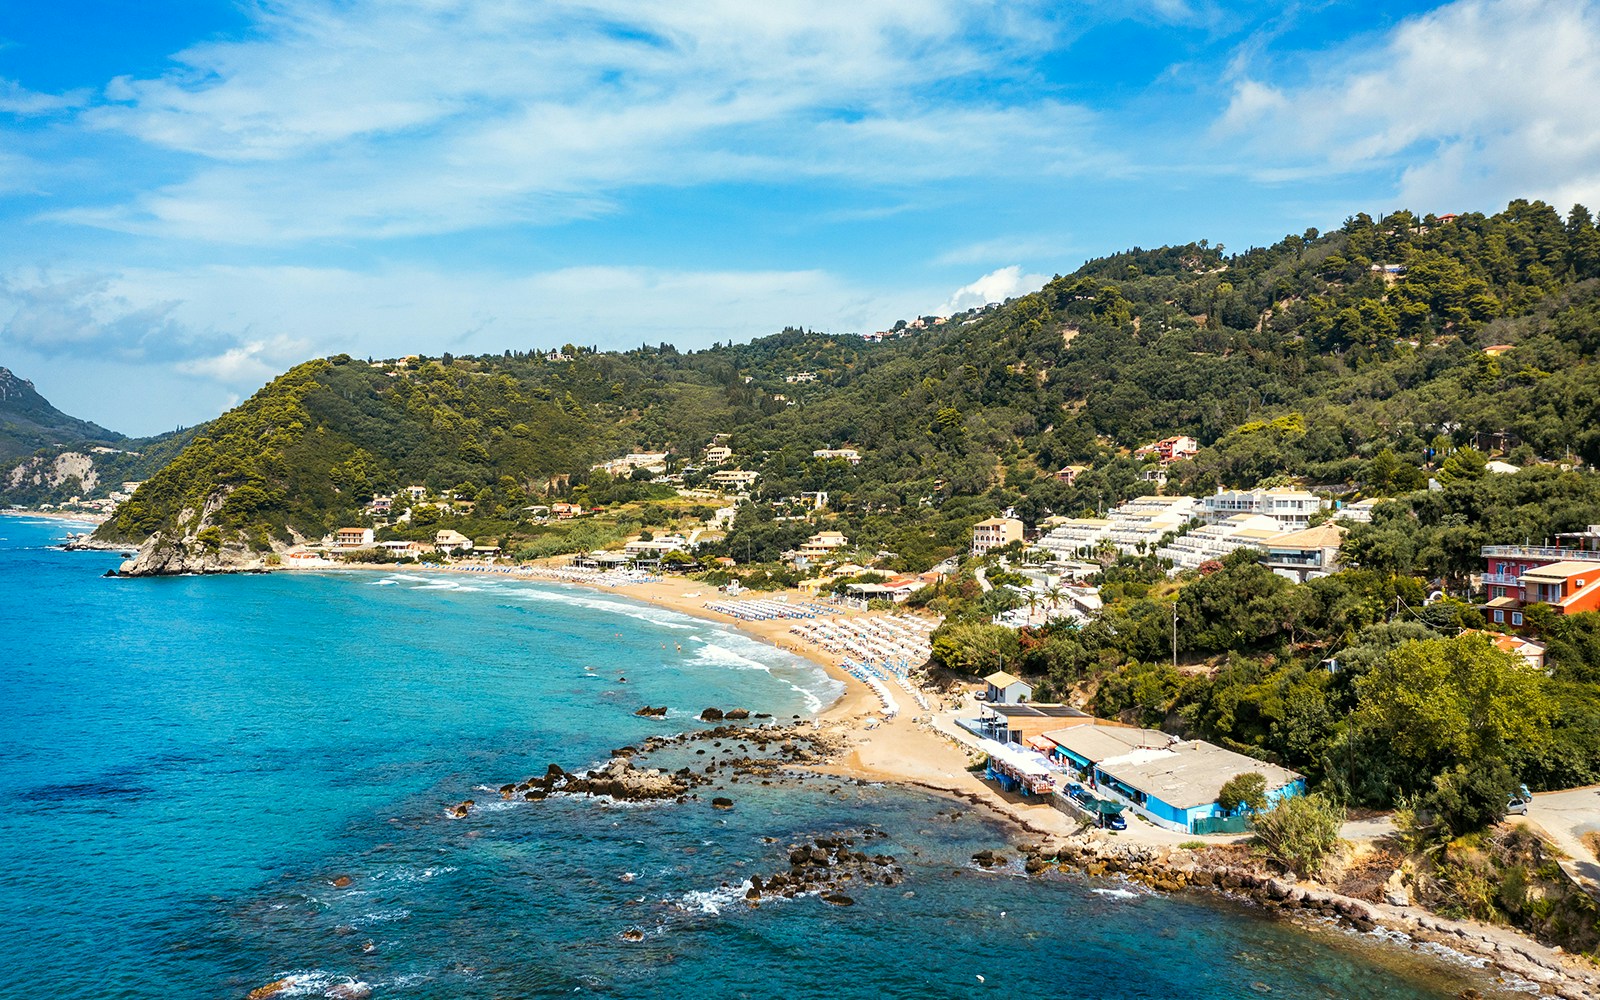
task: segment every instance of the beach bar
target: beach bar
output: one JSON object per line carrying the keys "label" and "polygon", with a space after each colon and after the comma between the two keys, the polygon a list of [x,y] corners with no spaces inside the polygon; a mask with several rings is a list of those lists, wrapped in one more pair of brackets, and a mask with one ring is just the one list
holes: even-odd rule
{"label": "beach bar", "polygon": [[1269,804],[1306,792],[1304,777],[1292,771],[1203,741],[1181,741],[1164,732],[1095,723],[1046,732],[1036,745],[1053,744],[1048,756],[1052,762],[1075,771],[1096,792],[1129,806],[1158,826],[1184,833],[1240,832],[1245,822],[1238,817],[1229,817],[1217,802],[1223,784],[1237,775],[1254,772],[1264,775]]}
{"label": "beach bar", "polygon": [[985,778],[997,782],[1005,791],[1017,791],[1024,795],[1051,795],[1055,792],[1057,775],[1040,753],[986,739],[980,741],[981,748],[989,755]]}

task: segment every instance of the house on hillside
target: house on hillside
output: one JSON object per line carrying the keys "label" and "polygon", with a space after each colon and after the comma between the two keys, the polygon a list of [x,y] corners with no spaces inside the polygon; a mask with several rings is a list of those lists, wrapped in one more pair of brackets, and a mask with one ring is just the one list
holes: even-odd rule
{"label": "house on hillside", "polygon": [[841,532],[829,530],[816,533],[800,546],[798,555],[808,560],[815,560],[826,556],[835,550],[849,546],[848,538]]}
{"label": "house on hillside", "polygon": [[1520,657],[1531,668],[1543,672],[1545,668],[1546,645],[1522,636],[1471,629],[1463,630],[1463,634],[1483,634],[1496,648]]}
{"label": "house on hillside", "polygon": [[759,472],[744,470],[724,470],[713,473],[708,480],[715,485],[726,489],[747,490],[759,477]]}
{"label": "house on hillside", "polygon": [[1311,517],[1327,507],[1328,501],[1304,490],[1290,487],[1275,487],[1264,489],[1242,490],[1224,490],[1219,488],[1214,494],[1201,499],[1202,517],[1207,523],[1214,523],[1238,514],[1254,514],[1273,518],[1282,530],[1297,530],[1309,527]]}
{"label": "house on hillside", "polygon": [[471,551],[474,543],[470,538],[452,529],[444,529],[437,532],[435,536],[435,549],[443,555],[451,555],[457,553]]}
{"label": "house on hillside", "polygon": [[1023,540],[1023,522],[1014,518],[991,518],[974,524],[971,552],[974,556],[980,556],[995,548],[1001,548],[1013,542]]}
{"label": "house on hillside", "polygon": [[720,465],[730,461],[734,454],[732,448],[725,445],[713,445],[705,450],[703,454],[703,461],[709,465]]}
{"label": "house on hillside", "polygon": [[1149,456],[1154,457],[1163,464],[1194,457],[1199,451],[1198,441],[1192,437],[1180,435],[1162,439],[1136,449],[1135,456]]}
{"label": "house on hillside", "polygon": [[990,704],[1015,704],[1033,701],[1033,686],[1006,671],[998,671],[985,678],[985,701]]}
{"label": "house on hillside", "polygon": [[335,530],[333,543],[336,548],[349,550],[372,547],[374,538],[374,532],[372,528],[358,527],[343,527]]}
{"label": "house on hillside", "polygon": [[1055,473],[1055,478],[1069,485],[1075,485],[1077,478],[1085,472],[1089,471],[1090,467],[1081,465],[1066,465]]}
{"label": "house on hillside", "polygon": [[1275,573],[1298,583],[1327,576],[1342,569],[1339,555],[1346,528],[1330,522],[1316,527],[1294,532],[1280,533],[1257,543],[1264,552],[1263,563]]}
{"label": "house on hillside", "polygon": [[1487,564],[1481,579],[1487,595],[1484,612],[1495,625],[1524,626],[1523,608],[1528,604],[1544,601],[1559,613],[1567,614],[1600,608],[1600,594],[1595,585],[1600,582],[1600,525],[1590,525],[1585,531],[1558,533],[1556,546],[1512,545],[1487,545],[1480,550]]}
{"label": "house on hillside", "polygon": [[828,449],[814,449],[811,457],[822,460],[843,459],[853,465],[860,465],[861,457],[857,449],[851,448]]}

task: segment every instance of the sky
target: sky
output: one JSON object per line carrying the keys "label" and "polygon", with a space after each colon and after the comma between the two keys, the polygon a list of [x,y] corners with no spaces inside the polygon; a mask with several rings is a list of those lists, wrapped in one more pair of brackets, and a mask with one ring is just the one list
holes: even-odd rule
{"label": "sky", "polygon": [[1496,211],[1518,196],[1600,208],[1600,0],[1462,0],[1440,3],[947,0],[217,0],[0,0],[0,359],[65,411],[132,435],[152,434],[215,417],[291,365],[316,356],[496,353],[577,343],[611,349],[670,342],[683,350],[766,335],[790,325],[837,333],[863,332],[1023,294],[1089,259],[1127,248],[1207,239],[1240,250],[1366,213]]}

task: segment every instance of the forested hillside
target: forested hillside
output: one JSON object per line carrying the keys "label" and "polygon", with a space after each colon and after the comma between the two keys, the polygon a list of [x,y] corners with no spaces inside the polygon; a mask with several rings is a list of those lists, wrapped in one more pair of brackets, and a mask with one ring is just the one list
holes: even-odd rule
{"label": "forested hillside", "polygon": [[111,444],[124,440],[122,435],[63,413],[37,392],[32,383],[16,375],[8,369],[0,367],[0,469],[38,450],[85,442]]}
{"label": "forested hillside", "polygon": [[[1403,495],[1424,483],[1424,469],[1455,449],[1500,448],[1513,460],[1600,460],[1599,383],[1589,362],[1600,339],[1600,233],[1588,211],[1518,201],[1494,216],[1352,218],[1334,233],[1309,232],[1236,254],[1202,242],[1102,257],[1001,308],[954,317],[946,325],[884,343],[791,330],[750,343],[682,353],[666,345],[620,353],[508,351],[500,355],[427,359],[388,369],[343,357],[297,367],[207,429],[104,530],[134,540],[201,508],[222,487],[229,493],[218,523],[255,537],[319,534],[355,516],[369,495],[414,483],[471,493],[497,533],[515,539],[523,500],[582,489],[594,461],[631,450],[667,450],[691,464],[717,434],[728,434],[739,466],[761,471],[757,499],[827,489],[835,517],[862,543],[895,552],[901,566],[918,569],[957,549],[970,522],[1013,504],[1029,522],[1050,513],[1079,514],[1146,490],[1128,450],[1160,435],[1191,433],[1205,446],[1197,459],[1172,467],[1173,489],[1201,491],[1288,476],[1361,495]],[[746,517],[729,543],[743,554],[769,557],[805,528]],[[863,454],[860,465],[811,459],[811,450],[849,443]],[[1067,462],[1093,467],[1071,487],[1050,475]],[[785,381],[804,370],[817,381]]]}

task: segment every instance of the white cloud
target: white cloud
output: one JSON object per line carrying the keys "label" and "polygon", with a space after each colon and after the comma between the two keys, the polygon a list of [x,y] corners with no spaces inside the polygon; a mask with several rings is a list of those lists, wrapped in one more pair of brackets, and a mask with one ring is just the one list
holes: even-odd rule
{"label": "white cloud", "polygon": [[198,376],[227,384],[262,383],[309,356],[310,342],[281,335],[268,340],[255,340],[233,347],[214,356],[198,358],[177,363],[175,369],[181,373]]}
{"label": "white cloud", "polygon": [[1008,299],[1036,291],[1051,279],[1048,275],[1024,274],[1021,265],[1012,265],[987,273],[975,281],[956,290],[944,304],[936,311],[938,315],[949,315],[993,302],[1002,302]]}
{"label": "white cloud", "polygon": [[34,91],[24,87],[14,80],[0,77],[0,112],[25,117],[34,117],[48,115],[81,107],[88,103],[91,95],[87,90],[79,89],[63,94],[51,94]]}
{"label": "white cloud", "polygon": [[1553,0],[1461,0],[1406,20],[1366,49],[1297,55],[1318,65],[1313,83],[1277,84],[1247,76],[1236,81],[1232,101],[1216,126],[1217,138],[1235,144],[1242,138],[1258,166],[1253,172],[1267,180],[1387,169],[1395,174],[1400,202],[1419,211],[1498,207],[1511,197],[1544,197],[1561,206],[1577,201],[1600,202],[1600,19],[1595,3]]}
{"label": "white cloud", "polygon": [[[61,208],[55,217],[138,233],[255,244],[452,232],[487,225],[558,222],[611,210],[616,193],[632,186],[814,178],[899,184],[927,178],[1068,172],[1106,164],[1088,137],[1094,122],[1086,112],[1019,87],[1007,101],[973,105],[960,81],[1023,79],[1031,60],[1066,30],[1048,5],[991,7],[952,0],[896,0],[753,4],[740,0],[651,5],[612,0],[557,0],[536,4],[496,0],[283,0],[254,7],[255,29],[238,38],[199,44],[176,55],[174,71],[154,79],[116,78],[80,122],[192,158],[182,177],[119,205]],[[1054,151],[1018,160],[1017,148]]]}

